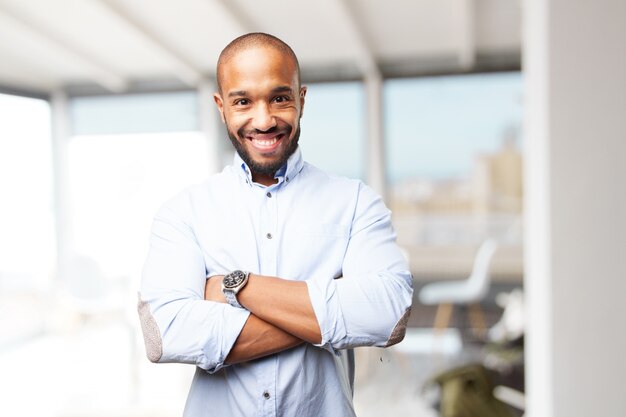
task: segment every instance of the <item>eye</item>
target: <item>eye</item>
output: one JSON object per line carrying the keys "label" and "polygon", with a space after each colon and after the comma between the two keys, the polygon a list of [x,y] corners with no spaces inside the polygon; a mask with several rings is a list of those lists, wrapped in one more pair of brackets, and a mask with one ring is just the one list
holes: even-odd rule
{"label": "eye", "polygon": [[290,97],[285,95],[281,95],[283,96],[278,96],[273,99],[274,102],[280,104],[285,103],[290,101]]}
{"label": "eye", "polygon": [[235,101],[234,104],[236,106],[246,106],[250,104],[250,101],[247,99],[243,98]]}

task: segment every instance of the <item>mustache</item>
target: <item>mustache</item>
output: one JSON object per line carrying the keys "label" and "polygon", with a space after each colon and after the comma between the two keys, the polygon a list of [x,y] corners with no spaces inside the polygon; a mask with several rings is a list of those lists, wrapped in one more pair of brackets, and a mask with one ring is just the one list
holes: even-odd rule
{"label": "mustache", "polygon": [[242,138],[249,136],[254,136],[258,134],[284,134],[288,136],[292,132],[292,127],[288,126],[282,127],[275,126],[271,128],[266,130],[240,128],[237,132],[238,136]]}

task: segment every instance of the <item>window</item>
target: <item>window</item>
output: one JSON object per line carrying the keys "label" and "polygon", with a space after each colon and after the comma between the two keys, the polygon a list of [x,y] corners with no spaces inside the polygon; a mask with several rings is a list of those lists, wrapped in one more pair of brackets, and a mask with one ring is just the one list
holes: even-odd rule
{"label": "window", "polygon": [[0,194],[2,201],[0,208],[0,284],[4,289],[15,288],[26,290],[39,290],[48,285],[55,260],[55,246],[53,208],[50,121],[50,109],[48,103],[43,100],[0,94],[0,112],[2,119],[0,126]]}
{"label": "window", "polygon": [[96,261],[112,276],[124,275],[137,281],[145,257],[152,218],[160,205],[186,187],[204,180],[209,176],[209,151],[206,138],[198,131],[197,96],[194,91],[73,98],[70,103],[74,135],[68,145],[70,206],[72,210],[72,223],[73,245],[77,253],[88,256]]}
{"label": "window", "polygon": [[347,83],[321,83],[308,85],[304,113],[301,121],[302,133],[300,142],[304,159],[316,166],[327,171],[353,178],[365,179],[366,161],[366,143],[365,113],[366,109],[365,94],[362,84],[357,82]]}
{"label": "window", "polygon": [[[520,278],[522,269],[520,224],[522,205],[522,158],[521,154],[522,78],[520,72],[430,77],[386,81],[384,92],[387,171],[390,193],[389,203],[394,213],[394,223],[398,232],[398,240],[412,255],[412,267],[416,275],[433,276],[441,274],[461,275],[467,272],[472,260],[473,248],[487,237],[494,237],[517,248],[507,264],[500,262],[501,269],[496,268],[496,273],[510,274]],[[424,248],[443,248],[439,253]]]}

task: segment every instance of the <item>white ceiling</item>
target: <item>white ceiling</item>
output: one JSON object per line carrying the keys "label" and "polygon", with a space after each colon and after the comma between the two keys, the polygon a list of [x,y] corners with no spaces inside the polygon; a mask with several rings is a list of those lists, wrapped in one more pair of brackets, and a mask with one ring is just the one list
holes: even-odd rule
{"label": "white ceiling", "polygon": [[310,80],[354,79],[371,72],[388,76],[403,76],[427,73],[519,68],[521,21],[520,0],[318,0],[314,2],[300,0],[0,0],[0,87],[36,93],[47,93],[60,88],[121,92],[136,89],[141,85],[195,87],[201,79],[213,76],[215,63],[222,48],[235,37],[248,31],[262,31],[274,34],[289,43],[299,57],[304,78]]}

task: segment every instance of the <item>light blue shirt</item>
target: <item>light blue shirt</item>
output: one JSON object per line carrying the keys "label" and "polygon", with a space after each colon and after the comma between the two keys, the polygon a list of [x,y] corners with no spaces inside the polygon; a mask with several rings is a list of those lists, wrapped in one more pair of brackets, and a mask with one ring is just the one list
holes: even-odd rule
{"label": "light blue shirt", "polygon": [[[362,182],[328,174],[303,161],[299,148],[276,175],[278,182],[268,188],[253,182],[248,168],[237,154],[233,164],[200,185],[189,188],[162,206],[154,220],[148,257],[144,269],[140,293],[139,310],[148,358],[154,362],[194,363],[197,367],[185,408],[185,416],[355,416],[352,402],[354,367],[352,348],[359,346],[389,346],[403,339],[412,299],[412,279],[405,261],[396,244],[389,211],[378,196]],[[287,279],[305,281],[322,334],[320,345],[305,344],[254,361],[228,366],[224,361],[249,316],[249,311],[226,304],[203,300],[206,277],[230,272],[236,269]]]}

